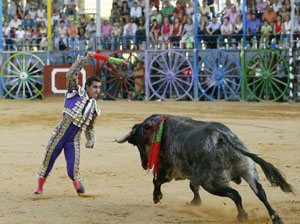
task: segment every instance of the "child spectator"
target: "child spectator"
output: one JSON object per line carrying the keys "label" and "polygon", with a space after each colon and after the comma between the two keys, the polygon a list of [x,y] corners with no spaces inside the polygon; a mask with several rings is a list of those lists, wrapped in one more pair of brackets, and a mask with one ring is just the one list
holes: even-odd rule
{"label": "child spectator", "polygon": [[44,33],[42,36],[42,38],[40,44],[40,50],[47,50],[48,46],[48,42],[47,37]]}
{"label": "child spectator", "polygon": [[112,38],[111,43],[111,50],[120,50],[120,40],[122,29],[120,25],[120,22],[116,21],[113,26],[112,29],[111,34]]}
{"label": "child spectator", "polygon": [[19,50],[20,50],[22,46],[20,45],[23,45],[23,43],[25,35],[25,30],[24,32],[23,27],[24,26],[20,25],[19,24],[18,29],[15,34],[16,34],[15,44],[20,46],[17,47],[18,49]]}
{"label": "child spectator", "polygon": [[2,30],[3,34],[3,37],[5,41],[4,44],[5,45],[7,50],[10,50],[12,48],[12,44],[13,44],[11,37],[10,39],[10,35],[11,27],[10,29],[9,25],[7,21],[4,21]]}
{"label": "child spectator", "polygon": [[150,40],[155,43],[157,43],[160,33],[161,28],[159,24],[158,24],[156,19],[153,19],[152,22],[149,35],[150,36]]}
{"label": "child spectator", "polygon": [[32,31],[30,26],[28,25],[26,26],[25,35],[24,44],[27,45],[27,46],[28,51],[31,47],[32,41]]}
{"label": "child spectator", "polygon": [[268,21],[269,20],[264,20],[264,23],[261,29],[261,34],[262,32],[261,39],[261,46],[259,47],[264,48],[268,47],[269,43],[269,38],[272,33],[272,28]]}
{"label": "child spectator", "polygon": [[158,24],[161,24],[162,22],[162,16],[159,12],[159,10],[155,10],[153,13],[152,18],[151,16],[151,21],[153,21],[155,19]]}
{"label": "child spectator", "polygon": [[38,30],[37,31],[37,27],[35,24],[32,28],[32,43],[33,47],[35,47],[40,43],[40,39],[39,38],[40,34]]}

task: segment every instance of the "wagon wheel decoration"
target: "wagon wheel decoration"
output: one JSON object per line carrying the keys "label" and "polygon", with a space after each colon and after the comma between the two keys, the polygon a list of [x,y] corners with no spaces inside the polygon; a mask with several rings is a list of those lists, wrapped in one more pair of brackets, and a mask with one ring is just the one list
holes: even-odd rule
{"label": "wagon wheel decoration", "polygon": [[[68,64],[71,65],[76,62],[77,59],[81,56],[85,56],[85,52],[75,51],[71,50],[73,51],[69,51],[65,53],[64,53],[55,59],[54,63],[51,64],[58,65],[64,65]],[[95,64],[94,60],[89,60],[87,64],[91,65],[95,65]],[[70,57],[70,62],[69,60]]]}
{"label": "wagon wheel decoration", "polygon": [[24,53],[18,53],[11,56],[5,61],[1,70],[2,78],[2,86],[5,93],[4,96],[5,97],[16,99],[33,99],[38,97],[41,98],[43,97],[43,83],[44,77],[43,73],[44,63],[41,59],[33,54],[22,52]]}
{"label": "wagon wheel decoration", "polygon": [[184,97],[188,97],[189,99],[193,99],[192,94],[191,96],[190,91],[193,85],[193,67],[191,63],[185,55],[179,52],[173,50],[169,50],[161,53],[154,57],[150,63],[148,70],[148,78],[147,80],[152,93],[149,98],[150,99],[155,96],[163,100],[178,100]]}
{"label": "wagon wheel decoration", "polygon": [[224,51],[216,50],[204,56],[199,63],[197,68],[198,80],[198,87],[201,92],[199,99],[204,96],[210,100],[222,100],[220,99],[228,100],[234,97],[241,99],[237,94],[240,89],[242,80],[242,73],[239,61],[236,58],[236,57],[229,53]]}
{"label": "wagon wheel decoration", "polygon": [[270,100],[275,101],[285,96],[289,87],[290,78],[289,75],[289,68],[288,63],[281,54],[273,50],[264,50],[258,52],[251,57],[247,64],[246,71],[246,81],[247,89],[252,97],[259,101]]}
{"label": "wagon wheel decoration", "polygon": [[104,98],[111,99],[122,99],[126,98],[130,100],[132,99],[143,100],[144,98],[144,61],[139,58],[138,57],[135,52],[129,51],[117,51],[110,56],[123,59],[129,64],[115,64],[103,61],[101,65],[101,73],[102,87],[101,92]]}

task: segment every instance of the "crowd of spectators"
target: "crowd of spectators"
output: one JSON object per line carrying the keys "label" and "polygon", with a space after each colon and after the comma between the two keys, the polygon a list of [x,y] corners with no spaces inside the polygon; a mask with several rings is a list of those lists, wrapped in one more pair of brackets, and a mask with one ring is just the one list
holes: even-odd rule
{"label": "crowd of spectators", "polygon": [[[194,0],[161,1],[157,0],[150,0],[150,10],[146,13],[145,0],[113,0],[110,18],[102,20],[100,43],[102,49],[116,50],[121,49],[142,49],[146,40],[146,15],[150,20],[149,37],[152,48],[194,48]],[[294,39],[300,38],[300,0],[296,0],[295,15],[295,20],[291,22],[291,7],[290,0],[247,0],[247,16],[246,39],[249,47],[269,47],[274,44],[281,48],[285,42],[290,45],[290,37],[292,22],[295,30]],[[198,1],[198,38],[201,48],[227,48],[241,46],[243,30],[242,5],[241,0],[226,0],[224,5],[219,9],[213,0]],[[31,49],[35,48],[43,50],[47,48],[49,41],[47,34],[48,30],[47,9],[44,0],[27,0],[25,5],[21,4],[20,0],[13,0],[8,8],[6,18],[3,24],[3,44],[6,49],[25,48]],[[51,18],[53,45],[56,50],[74,49],[83,50],[95,50],[96,44],[96,26],[94,18],[88,19],[85,14],[79,13],[77,0],[52,0]]]}
{"label": "crowd of spectators", "polygon": [[[48,33],[47,4],[42,0],[27,0],[24,6],[20,0],[12,0],[5,15],[5,20],[3,23],[3,45],[5,50],[19,50],[23,49],[30,50],[44,50],[48,49],[49,43]],[[78,12],[78,4],[77,0],[53,0],[51,7],[51,28],[53,46],[55,50],[75,49],[80,50],[96,50],[96,27],[94,18],[88,19],[85,14],[80,13],[79,19],[77,18]]]}

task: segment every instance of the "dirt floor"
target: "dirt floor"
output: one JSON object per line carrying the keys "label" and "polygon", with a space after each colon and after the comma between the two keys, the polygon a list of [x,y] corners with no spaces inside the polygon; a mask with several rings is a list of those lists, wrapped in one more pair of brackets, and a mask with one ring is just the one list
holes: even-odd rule
{"label": "dirt floor", "polygon": [[[31,196],[36,188],[36,172],[41,164],[47,142],[54,127],[60,121],[63,104],[63,98],[53,98],[40,101],[22,101],[0,100],[0,223],[73,223],[195,223],[237,223],[236,218],[237,212],[233,203],[230,199],[214,196],[201,189],[202,205],[195,207],[189,204],[193,195],[190,189],[188,181],[176,181],[163,185],[162,190],[164,197],[160,203],[155,206],[152,200],[153,187],[151,174],[142,169],[137,149],[128,143],[120,144],[112,142],[116,138],[122,137],[131,129],[134,124],[142,121],[148,116],[155,113],[164,113],[188,116],[195,119],[207,121],[218,121],[225,124],[238,135],[251,151],[258,154],[284,172],[288,181],[295,189],[296,195],[283,193],[279,188],[272,187],[258,166],[259,174],[270,203],[287,224],[300,223],[300,155],[300,104],[266,103],[224,102],[152,102],[102,101],[98,102],[102,110],[102,114],[96,125],[97,144],[95,149],[89,149],[81,148],[81,172],[87,193],[85,197],[78,197],[71,182],[67,176],[64,155],[60,155],[45,185],[43,196],[38,198]],[[240,193],[243,199],[244,207],[249,215],[249,219],[246,223],[271,223],[266,209],[244,181],[240,185],[232,184]],[[82,147],[86,141],[82,135]]]}

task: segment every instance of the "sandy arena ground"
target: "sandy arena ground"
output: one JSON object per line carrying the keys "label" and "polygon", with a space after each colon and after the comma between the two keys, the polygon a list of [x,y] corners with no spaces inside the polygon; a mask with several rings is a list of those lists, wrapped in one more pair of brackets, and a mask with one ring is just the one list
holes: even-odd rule
{"label": "sandy arena ground", "polygon": [[[162,190],[164,197],[159,205],[154,205],[152,199],[152,176],[142,169],[137,149],[128,143],[121,144],[113,143],[112,139],[121,137],[127,133],[135,123],[141,122],[148,116],[155,113],[165,113],[189,116],[199,120],[223,122],[236,133],[252,152],[256,153],[282,170],[286,175],[288,182],[294,186],[296,194],[285,194],[278,188],[271,187],[259,166],[258,171],[270,203],[281,216],[286,224],[293,224],[300,223],[300,147],[300,104],[225,102],[145,102],[109,101],[99,102],[102,114],[95,127],[98,142],[94,150],[81,148],[81,171],[86,191],[86,197],[78,197],[71,182],[67,176],[64,155],[60,155],[45,186],[43,196],[37,199],[31,195],[36,189],[36,172],[41,164],[47,142],[54,127],[60,121],[63,102],[62,97],[40,101],[22,101],[0,100],[0,177],[1,181],[0,190],[0,223],[52,223],[103,223],[107,224],[116,223],[223,223],[237,223],[236,218],[237,212],[233,202],[229,199],[214,196],[201,189],[200,193],[203,201],[201,206],[195,207],[188,204],[193,197],[188,181],[176,181],[163,185]],[[240,193],[243,199],[244,207],[249,215],[249,219],[246,223],[256,224],[263,223],[271,223],[266,209],[244,181],[240,185],[232,184]],[[82,147],[86,141],[82,135]]]}

